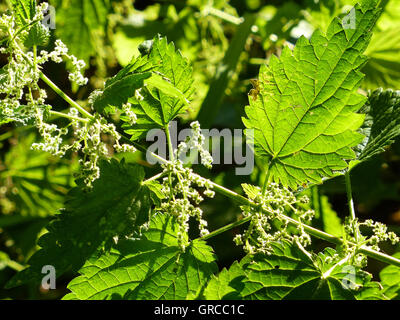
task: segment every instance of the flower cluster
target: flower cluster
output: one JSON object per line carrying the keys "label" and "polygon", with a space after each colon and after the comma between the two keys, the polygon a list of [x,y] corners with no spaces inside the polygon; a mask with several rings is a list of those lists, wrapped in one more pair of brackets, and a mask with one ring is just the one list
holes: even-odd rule
{"label": "flower cluster", "polygon": [[[243,234],[239,234],[233,239],[237,245],[242,245],[245,251],[250,254],[254,254],[258,252],[269,254],[272,250],[271,243],[285,239],[306,247],[311,243],[311,237],[304,231],[303,223],[311,221],[314,215],[314,211],[304,209],[302,205],[308,202],[308,198],[304,196],[298,199],[290,190],[284,187],[280,187],[278,183],[270,183],[263,193],[259,187],[244,185],[243,187],[249,198],[255,205],[247,205],[241,207],[243,216],[250,219],[250,226]],[[294,213],[299,223],[296,234],[292,234],[288,229],[289,221],[284,212],[290,212]]]}
{"label": "flower cluster", "polygon": [[[44,107],[46,96],[45,91],[39,88],[38,83],[40,76],[40,67],[50,60],[59,63],[64,62],[63,58],[71,62],[72,67],[72,71],[69,76],[70,80],[80,85],[87,84],[87,79],[80,73],[85,66],[85,63],[74,56],[68,54],[68,49],[60,40],[56,40],[54,49],[51,53],[43,50],[38,54],[36,46],[27,42],[29,32],[34,28],[40,28],[36,31],[41,33],[41,37],[47,39],[50,34],[48,28],[40,23],[43,19],[43,13],[47,8],[47,2],[37,6],[32,21],[25,21],[22,26],[19,18],[13,11],[12,14],[3,14],[0,18],[0,30],[2,30],[7,41],[3,42],[5,46],[0,48],[0,53],[7,55],[8,59],[8,63],[0,70],[0,93],[6,97],[0,101],[0,118],[9,121],[17,121],[23,124],[26,124],[33,119],[40,123],[36,124],[41,127],[40,120],[41,114],[36,110]],[[41,128],[47,135],[51,130],[54,134],[53,128]],[[26,50],[33,46],[33,50],[26,52]]]}
{"label": "flower cluster", "polygon": [[[160,210],[176,217],[179,226],[178,235],[178,241],[183,251],[187,247],[189,243],[186,236],[189,230],[189,221],[190,217],[194,217],[198,221],[199,225],[200,236],[202,237],[208,234],[207,221],[203,219],[203,211],[199,207],[200,203],[204,200],[203,196],[212,198],[214,195],[211,184],[206,180],[194,174],[192,170],[188,168],[184,168],[179,165],[173,164],[164,165],[164,170],[173,172],[174,174],[163,179],[162,191],[167,197],[167,201],[161,203]],[[201,194],[195,187],[205,188],[205,191]]]}
{"label": "flower cluster", "polygon": [[[356,219],[352,219],[347,217],[344,225],[344,229],[346,236],[346,240],[344,243],[342,250],[343,251],[342,255],[346,255],[350,256],[354,265],[364,267],[367,265],[367,257],[357,250],[361,247],[368,247],[373,250],[380,251],[379,245],[381,242],[390,241],[393,246],[400,242],[400,238],[393,232],[388,232],[388,229],[386,225],[380,222],[376,222],[370,219],[360,222]],[[371,230],[372,235],[368,236],[361,234],[360,227],[365,227]]]}
{"label": "flower cluster", "polygon": [[93,104],[94,104],[97,98],[103,94],[103,91],[98,89],[95,90],[90,93],[90,94],[88,98],[88,102],[90,106],[92,106],[93,109]]}
{"label": "flower cluster", "polygon": [[374,222],[374,221],[369,219],[359,225],[363,225],[372,229],[373,234],[372,236],[368,238],[368,245],[372,246],[372,249],[378,251],[380,250],[378,246],[379,243],[385,241],[389,241],[394,245],[400,242],[400,238],[393,232],[388,232],[388,229],[386,225],[382,223],[378,222]]}
{"label": "flower cluster", "polygon": [[202,165],[211,170],[212,166],[213,159],[209,152],[204,147],[205,137],[202,135],[200,125],[198,121],[196,121],[191,123],[191,135],[186,138],[185,142],[181,142],[178,147],[175,151],[175,158],[180,159],[184,158],[187,152],[191,150],[195,150],[199,152]]}
{"label": "flower cluster", "polygon": [[43,138],[45,142],[37,143],[33,143],[31,147],[34,150],[44,151],[49,153],[55,156],[59,156],[59,157],[63,156],[68,149],[70,149],[70,145],[62,145],[63,140],[62,137],[68,134],[68,129],[66,128],[59,129],[55,124],[50,124],[43,122],[43,118],[38,116],[36,119],[36,125],[40,134]]}
{"label": "flower cluster", "polygon": [[61,63],[65,61],[70,63],[72,71],[69,75],[69,80],[79,86],[87,85],[88,79],[82,75],[82,71],[86,65],[83,60],[78,60],[75,56],[68,53],[69,51],[67,47],[61,40],[57,39],[55,42],[55,46],[54,50],[50,53],[45,50],[41,51],[37,59],[37,64],[44,64],[50,60],[56,63]]}
{"label": "flower cluster", "polygon": [[80,121],[78,117],[78,110],[71,108],[69,114],[72,118],[76,118],[78,120],[72,120],[71,124],[74,130],[74,134],[77,140],[71,145],[68,147],[76,151],[81,150],[85,158],[79,160],[82,168],[79,176],[84,179],[86,186],[90,188],[95,180],[99,178],[100,172],[98,164],[99,160],[105,157],[110,153],[106,143],[102,141],[102,134],[109,134],[115,141],[114,147],[116,152],[135,152],[136,150],[133,146],[124,144],[122,146],[120,143],[121,136],[116,130],[114,125],[106,122],[100,115],[96,114],[92,120],[85,122]]}
{"label": "flower cluster", "polygon": [[[212,162],[211,156],[202,149],[200,142],[204,141],[198,122],[190,124],[193,129],[192,134],[185,142],[181,142],[176,150],[174,151],[175,159],[162,165],[165,173],[167,177],[163,178],[162,191],[166,196],[166,201],[161,202],[160,210],[176,217],[179,225],[178,236],[178,242],[183,251],[188,246],[189,242],[187,235],[189,228],[189,220],[191,216],[196,219],[199,225],[200,237],[206,236],[209,232],[207,228],[207,221],[203,219],[203,212],[199,207],[200,203],[204,200],[204,197],[213,198],[215,194],[213,190],[210,181],[201,177],[194,173],[192,169],[184,167],[180,158],[183,153],[194,148],[200,151],[202,162],[205,166],[210,167]],[[196,188],[206,188],[201,194]]]}
{"label": "flower cluster", "polygon": [[132,105],[129,103],[125,103],[127,104],[123,104],[122,108],[123,114],[121,117],[123,120],[131,125],[132,125],[136,124],[137,118],[136,114],[132,111]]}

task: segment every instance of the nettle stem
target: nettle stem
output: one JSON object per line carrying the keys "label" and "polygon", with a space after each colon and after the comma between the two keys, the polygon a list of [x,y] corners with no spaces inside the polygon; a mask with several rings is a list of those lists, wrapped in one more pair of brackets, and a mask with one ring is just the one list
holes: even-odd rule
{"label": "nettle stem", "polygon": [[271,182],[271,178],[270,171],[271,173],[270,167],[270,165],[269,167],[263,184],[262,190],[262,194],[265,195],[267,187],[269,186],[267,185]]}
{"label": "nettle stem", "polygon": [[244,18],[240,17],[239,18],[234,16],[230,14],[215,8],[211,6],[206,6],[203,11],[203,13],[206,17],[206,15],[211,15],[219,18],[235,25],[239,25],[244,22]]}
{"label": "nettle stem", "polygon": [[82,107],[76,102],[67,95],[56,85],[42,72],[40,72],[40,78],[54,91],[62,98],[71,106],[77,109],[81,114],[90,119],[94,118],[92,114],[91,114]]}
{"label": "nettle stem", "polygon": [[80,117],[74,116],[60,112],[52,110],[50,110],[49,113],[50,115],[54,115],[55,116],[64,118],[72,120],[75,120],[86,123],[90,121],[90,120],[86,118],[82,118]]}
{"label": "nettle stem", "polygon": [[[167,141],[169,152],[169,159],[170,161],[174,161],[174,153],[173,146],[171,141],[171,137],[169,129],[169,124],[166,124],[165,128],[166,138],[167,136]],[[169,186],[170,190],[169,201],[173,201],[174,199],[172,181],[172,172],[169,172],[168,174],[168,178]],[[178,177],[179,183],[181,184],[179,177],[178,175]]]}
{"label": "nettle stem", "polygon": [[164,129],[165,129],[167,140],[169,151],[169,158],[172,162],[173,161],[175,157],[174,156],[174,152],[169,129],[169,125],[167,124]]}
{"label": "nettle stem", "polygon": [[352,195],[352,191],[350,173],[349,171],[346,171],[345,176],[345,180],[347,197],[350,215],[351,220],[353,223],[354,228],[353,230],[356,242],[358,243],[359,241],[359,231],[358,227],[356,223],[356,216],[355,212],[354,203]]}
{"label": "nettle stem", "polygon": [[323,274],[321,278],[323,279],[327,279],[331,274],[333,270],[337,267],[342,265],[348,261],[351,257],[351,255],[347,255],[344,259],[341,260],[333,266],[327,271]]}
{"label": "nettle stem", "polygon": [[225,232],[242,225],[250,221],[252,217],[248,217],[232,223],[231,223],[222,227],[211,232],[207,235],[198,239],[204,240],[205,241],[209,239],[219,235]]}

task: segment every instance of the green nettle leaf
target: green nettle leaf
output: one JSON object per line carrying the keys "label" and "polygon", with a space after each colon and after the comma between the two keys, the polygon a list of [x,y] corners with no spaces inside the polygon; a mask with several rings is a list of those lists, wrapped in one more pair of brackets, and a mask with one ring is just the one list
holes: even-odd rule
{"label": "green nettle leaf", "polygon": [[[381,283],[384,288],[384,292],[386,297],[390,299],[400,300],[400,268],[396,266],[390,265],[389,265],[382,270],[379,275],[381,280]],[[393,255],[393,256],[397,258],[400,258],[400,252],[397,253]]]}
{"label": "green nettle leaf", "polygon": [[243,288],[243,281],[246,277],[245,275],[245,271],[243,266],[252,261],[250,257],[251,256],[247,256],[239,262],[235,261],[229,269],[224,268],[217,276],[213,275],[211,279],[208,283],[205,289],[203,294],[205,299],[210,300],[234,300],[241,299],[240,292]]}
{"label": "green nettle leaf", "polygon": [[241,185],[243,189],[243,190],[247,196],[250,200],[254,200],[260,192],[260,188],[253,185],[247,184],[243,184]]}
{"label": "green nettle leaf", "polygon": [[346,169],[348,165],[345,160],[353,159],[355,155],[352,148],[362,141],[363,137],[357,130],[363,124],[364,116],[356,112],[364,105],[366,98],[357,92],[364,75],[359,71],[366,62],[366,57],[362,54],[368,45],[371,35],[371,31],[379,15],[379,11],[371,6],[361,8],[358,4],[355,8],[355,29],[344,28],[340,19],[336,18],[329,26],[326,35],[317,29],[313,34],[309,42],[304,36],[298,40],[293,51],[285,47],[279,59],[275,56],[271,57],[269,64],[261,67],[259,78],[259,88],[254,89],[258,96],[252,94],[249,98],[250,105],[246,107],[246,116],[243,121],[247,128],[246,133],[251,142],[254,137],[254,147],[256,154],[268,164],[272,180],[293,188],[307,182],[320,183],[322,177],[332,177],[336,171]]}
{"label": "green nettle leaf", "polygon": [[11,0],[11,4],[14,12],[16,13],[17,21],[18,26],[22,27],[29,23],[29,21],[31,21],[35,15],[36,11],[36,0]]}
{"label": "green nettle leaf", "polygon": [[[22,28],[26,28],[27,25],[32,22],[36,13],[36,0],[12,0],[11,2],[13,10],[16,14],[17,20],[17,25]],[[28,33],[24,38],[24,44],[27,48],[31,48],[35,45],[40,46],[46,44],[50,36],[49,30],[38,20],[34,25],[31,26]]]}
{"label": "green nettle leaf", "polygon": [[49,232],[45,234],[40,238],[38,243],[41,249],[33,255],[29,262],[30,267],[17,274],[8,284],[9,288],[28,282],[40,283],[43,276],[41,270],[44,265],[51,265],[55,267],[58,277],[70,269],[76,270],[82,266],[91,255],[110,241],[113,237],[135,234],[141,226],[149,221],[151,213],[151,201],[150,190],[141,184],[144,177],[144,172],[142,168],[136,165],[128,164],[114,160],[110,162],[104,160],[100,163],[101,177],[93,183],[93,190],[86,192],[83,185],[71,190],[65,204],[66,208],[51,222],[47,228]]}
{"label": "green nettle leaf", "polygon": [[142,56],[133,59],[132,63],[120,71],[117,75],[106,82],[105,89],[102,95],[95,100],[94,107],[97,111],[107,113],[114,112],[128,102],[132,105],[132,110],[137,116],[136,123],[132,126],[129,122],[129,118],[122,115],[121,120],[126,122],[123,126],[133,139],[139,138],[152,128],[163,128],[179,114],[185,111],[193,93],[193,86],[192,69],[189,63],[175,47],[173,43],[168,43],[166,39],[158,36],[154,38],[152,46]]}
{"label": "green nettle leaf", "polygon": [[151,181],[147,183],[146,184],[147,188],[148,188],[152,191],[151,195],[153,203],[157,206],[161,206],[161,200],[166,198],[167,196],[163,190],[163,187],[159,182],[155,181]]}
{"label": "green nettle leaf", "polygon": [[332,258],[336,252],[333,248],[328,248],[318,255],[313,255],[312,259],[306,255],[296,246],[286,242],[274,244],[274,252],[270,255],[257,255],[252,259],[245,257],[245,261],[235,264],[227,271],[222,271],[218,278],[211,280],[204,292],[207,298],[211,299],[220,298],[227,299],[238,298],[242,299],[269,300],[294,299],[294,300],[317,299],[339,300],[346,299],[384,299],[378,284],[370,281],[371,275],[346,263],[339,265],[326,262],[328,258]]}
{"label": "green nettle leaf", "polygon": [[366,113],[366,118],[364,123],[360,130],[366,137],[362,143],[357,146],[356,150],[358,155],[357,160],[362,161],[366,160],[377,154],[381,153],[385,150],[384,148],[392,144],[397,136],[400,135],[400,91],[394,91],[390,89],[384,90],[380,88],[376,90],[370,95],[368,100],[361,112]]}
{"label": "green nettle leaf", "polygon": [[112,81],[107,82],[104,90],[101,96],[97,97],[94,103],[94,106],[97,111],[104,114],[115,113],[117,107],[121,108],[123,104],[127,102],[128,98],[135,94],[135,90],[144,87],[144,80],[151,77],[151,72],[145,72],[143,73],[130,74],[120,77],[121,78],[116,78]]}
{"label": "green nettle leaf", "polygon": [[[63,206],[65,195],[72,186],[72,181],[71,177],[76,167],[76,162],[70,161],[61,161],[47,153],[31,150],[31,145],[38,139],[34,133],[26,134],[22,134],[18,136],[18,144],[12,146],[5,155],[2,164],[5,167],[1,169],[0,180],[0,185],[5,187],[7,191],[2,196],[10,201],[10,207],[7,209],[2,205],[1,213],[8,213],[3,218],[20,217],[45,217],[53,214],[59,208]],[[0,223],[0,228],[4,228]]]}
{"label": "green nettle leaf", "polygon": [[158,215],[152,218],[148,231],[143,233],[143,238],[139,240],[122,240],[110,252],[92,256],[79,272],[81,275],[70,282],[68,287],[72,292],[63,299],[145,299],[157,300],[184,299],[190,296],[196,296],[217,268],[214,255],[211,247],[207,246],[205,242],[196,240],[183,252],[179,247],[177,236],[178,226],[174,217],[165,215]]}
{"label": "green nettle leaf", "polygon": [[47,44],[48,40],[50,37],[50,33],[49,29],[40,22],[36,22],[30,30],[27,36],[25,37],[24,42],[25,47],[30,48],[34,46],[43,46]]}

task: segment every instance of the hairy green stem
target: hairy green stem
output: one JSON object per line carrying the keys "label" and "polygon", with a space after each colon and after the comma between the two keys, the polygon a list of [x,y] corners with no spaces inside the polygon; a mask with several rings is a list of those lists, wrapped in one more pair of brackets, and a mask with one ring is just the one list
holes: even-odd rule
{"label": "hairy green stem", "polygon": [[37,47],[35,44],[33,47],[34,62],[35,70],[37,67]]}
{"label": "hairy green stem", "polygon": [[230,230],[234,228],[244,224],[250,221],[251,219],[251,217],[247,217],[245,218],[240,220],[229,224],[222,227],[211,232],[207,235],[200,238],[198,239],[204,240],[204,241],[214,237],[225,232]]}
{"label": "hairy green stem", "polygon": [[[167,137],[167,141],[169,152],[169,159],[170,161],[174,161],[174,152],[172,144],[171,139],[169,128],[169,124],[168,123],[165,127],[166,137]],[[172,172],[169,172],[168,176],[170,191],[169,200],[172,201],[173,201],[174,197],[173,193],[172,178]],[[177,177],[182,188],[182,184],[179,175],[177,175]],[[186,200],[186,195],[184,195],[185,197]]]}
{"label": "hairy green stem", "polygon": [[56,85],[42,72],[40,72],[40,78],[54,91],[62,98],[71,106],[75,108],[83,115],[90,119],[94,118],[92,114],[91,114],[82,107],[67,95]]}
{"label": "hairy green stem", "polygon": [[164,171],[150,178],[143,181],[142,184],[145,185],[153,181],[155,181],[159,179],[164,177],[169,174],[169,171]]}
{"label": "hairy green stem", "polygon": [[359,240],[359,232],[358,228],[355,223],[356,219],[356,216],[354,207],[354,203],[352,195],[352,189],[351,185],[350,172],[346,170],[345,176],[345,180],[347,197],[350,215],[351,221],[355,222],[354,223],[354,230],[353,230],[355,237],[357,243]]}
{"label": "hairy green stem", "polygon": [[8,261],[7,260],[6,264],[8,267],[18,272],[23,270],[24,268],[25,270],[25,267],[17,262],[12,260]]}
{"label": "hairy green stem", "polygon": [[268,185],[271,181],[271,177],[273,176],[270,175],[271,169],[270,171],[270,166],[269,164],[267,171],[268,169],[263,185],[262,190],[262,194],[264,195],[266,191]]}
{"label": "hairy green stem", "polygon": [[369,257],[382,262],[400,267],[400,260],[396,258],[377,251],[365,247],[361,247],[358,251],[368,256]]}
{"label": "hairy green stem", "polygon": [[334,269],[338,266],[340,266],[348,261],[351,257],[351,255],[347,255],[346,257],[341,260],[333,266],[323,274],[321,278],[323,279],[327,279],[331,274]]}
{"label": "hairy green stem", "polygon": [[50,110],[49,113],[50,115],[54,115],[55,116],[64,118],[72,120],[75,120],[86,123],[89,122],[89,119],[70,115],[60,112],[52,110]]}
{"label": "hairy green stem", "polygon": [[352,220],[355,220],[356,218],[355,212],[353,199],[352,196],[352,189],[351,184],[350,173],[347,171],[345,174],[346,189],[347,197],[349,208],[350,215]]}
{"label": "hairy green stem", "polygon": [[169,151],[169,157],[170,161],[173,161],[174,159],[174,153],[173,146],[171,141],[171,137],[169,129],[169,125],[167,124],[164,129],[165,129],[167,140]]}
{"label": "hairy green stem", "polygon": [[240,25],[244,20],[243,18],[239,18],[225,12],[217,9],[211,6],[206,6],[203,11],[203,14],[206,15],[212,15],[219,18],[236,25]]}

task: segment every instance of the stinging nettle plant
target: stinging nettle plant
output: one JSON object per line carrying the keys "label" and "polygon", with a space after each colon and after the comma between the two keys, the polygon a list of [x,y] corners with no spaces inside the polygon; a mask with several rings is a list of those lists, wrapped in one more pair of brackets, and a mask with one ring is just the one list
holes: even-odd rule
{"label": "stinging nettle plant", "polygon": [[[33,0],[13,1],[13,9],[0,17],[1,53],[8,57],[8,63],[0,69],[0,124],[11,122],[36,126],[42,138],[31,147],[60,157],[70,152],[79,153],[81,167],[76,186],[68,194],[65,205],[47,227],[48,231],[39,240],[40,249],[30,258],[28,267],[15,275],[6,286],[10,288],[29,282],[41,285],[43,265],[53,265],[59,277],[71,270],[80,274],[67,285],[70,292],[65,299],[389,299],[385,286],[373,280],[365,270],[368,257],[399,267],[400,260],[380,251],[379,242],[387,241],[396,244],[400,239],[382,223],[358,220],[353,206],[350,173],[355,166],[384,150],[400,132],[400,91],[377,89],[367,97],[357,91],[364,76],[360,71],[366,60],[364,54],[380,12],[376,1],[366,1],[354,8],[355,28],[347,28],[340,19],[334,19],[325,32],[316,30],[309,40],[301,36],[292,50],[285,46],[280,57],[272,56],[268,65],[261,66],[257,87],[250,96],[243,120],[247,137],[258,159],[268,171],[263,186],[244,184],[241,195],[195,173],[192,168],[178,159],[188,150],[198,150],[204,167],[211,168],[213,159],[203,147],[204,139],[198,122],[191,123],[192,135],[174,150],[170,138],[169,123],[189,108],[194,89],[191,65],[165,37],[157,36],[139,47],[140,55],[104,84],[104,88],[91,93],[86,109],[70,98],[42,72],[42,66],[50,60],[56,63],[69,62],[69,80],[79,86],[87,85],[87,80],[81,73],[85,63],[72,55],[60,40],[55,41],[53,51],[37,50],[50,39],[50,32],[41,23],[46,4],[39,5]],[[314,213],[308,198],[300,190],[344,174],[350,212],[341,238],[310,226]],[[164,130],[168,139],[169,157],[165,159],[153,154],[161,164],[159,174],[146,178],[143,166],[116,160],[110,154],[121,152],[147,152],[139,142],[154,127]],[[205,197],[214,198],[215,192],[234,200],[242,212],[241,220],[210,232],[200,206]],[[218,270],[217,259],[207,240],[241,225],[246,226],[244,232],[231,239],[246,252],[246,256],[228,269]],[[51,105],[46,104],[46,89],[51,89],[70,105],[68,112],[53,111]],[[314,236],[332,245],[317,254],[308,249]],[[188,235],[190,218],[197,221],[199,237],[191,240]],[[55,117],[65,118],[69,124],[61,128],[50,121]],[[363,228],[371,229],[367,236],[361,232]]]}

